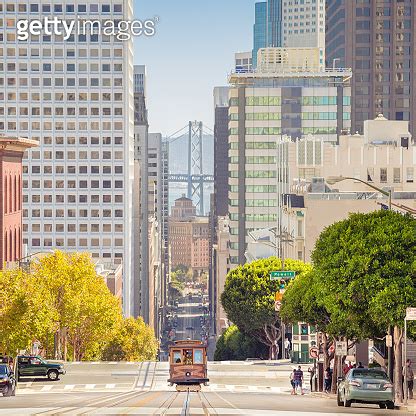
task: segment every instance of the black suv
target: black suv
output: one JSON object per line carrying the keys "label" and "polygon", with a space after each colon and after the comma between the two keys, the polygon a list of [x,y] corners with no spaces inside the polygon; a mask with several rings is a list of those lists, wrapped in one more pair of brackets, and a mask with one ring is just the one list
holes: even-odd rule
{"label": "black suv", "polygon": [[0,391],[3,395],[4,396],[15,396],[16,392],[16,381],[13,373],[11,369],[8,364],[5,364],[1,363],[0,366]]}
{"label": "black suv", "polygon": [[17,375],[19,380],[23,377],[48,377],[49,380],[57,380],[60,374],[65,374],[65,370],[62,364],[58,363],[51,363],[44,360],[38,356],[32,356],[27,355],[23,356],[18,356],[17,360]]}

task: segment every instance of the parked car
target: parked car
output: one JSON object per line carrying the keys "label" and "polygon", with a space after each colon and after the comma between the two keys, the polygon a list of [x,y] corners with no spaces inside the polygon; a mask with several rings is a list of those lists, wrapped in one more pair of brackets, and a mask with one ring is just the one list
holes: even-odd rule
{"label": "parked car", "polygon": [[357,403],[378,404],[380,408],[394,409],[394,405],[393,386],[388,376],[383,370],[377,369],[371,369],[357,368],[349,371],[345,377],[338,378],[337,397],[337,402],[338,406],[350,407],[352,403]]}
{"label": "parked car", "polygon": [[17,376],[19,381],[23,377],[48,377],[49,380],[57,380],[59,377],[59,375],[64,375],[66,372],[62,364],[49,362],[38,356],[32,356],[26,355],[24,356],[18,356],[17,367]]}
{"label": "parked car", "polygon": [[15,396],[16,392],[16,382],[13,371],[11,369],[8,364],[0,364],[0,391],[3,395],[4,396]]}

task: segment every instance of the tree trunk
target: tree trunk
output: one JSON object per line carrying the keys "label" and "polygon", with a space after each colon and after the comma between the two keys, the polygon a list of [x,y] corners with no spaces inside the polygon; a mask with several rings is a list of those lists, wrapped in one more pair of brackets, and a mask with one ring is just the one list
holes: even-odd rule
{"label": "tree trunk", "polygon": [[66,327],[64,331],[63,346],[63,360],[66,361],[67,361],[67,345],[68,341],[67,336],[67,332]]}
{"label": "tree trunk", "polygon": [[403,329],[400,328],[396,326],[394,328],[394,381],[395,403],[403,403],[403,387],[402,370],[403,372],[402,353]]}
{"label": "tree trunk", "polygon": [[335,395],[337,388],[337,381],[339,374],[339,367],[340,357],[336,355],[335,354],[334,360],[334,364],[332,377],[331,384],[331,393],[334,393]]}

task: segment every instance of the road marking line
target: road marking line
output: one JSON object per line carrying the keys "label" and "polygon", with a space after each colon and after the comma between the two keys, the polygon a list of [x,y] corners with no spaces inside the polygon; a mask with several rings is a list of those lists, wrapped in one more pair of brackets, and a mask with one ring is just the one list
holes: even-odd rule
{"label": "road marking line", "polygon": [[94,389],[96,385],[97,384],[86,384],[85,387],[87,389]]}
{"label": "road marking line", "polygon": [[71,390],[75,388],[75,385],[65,385],[64,388],[64,390]]}
{"label": "road marking line", "polygon": [[42,391],[48,391],[52,390],[53,386],[49,385],[47,386],[43,386],[41,390]]}
{"label": "road marking line", "polygon": [[108,389],[110,389],[115,388],[115,384],[106,384],[105,388]]}

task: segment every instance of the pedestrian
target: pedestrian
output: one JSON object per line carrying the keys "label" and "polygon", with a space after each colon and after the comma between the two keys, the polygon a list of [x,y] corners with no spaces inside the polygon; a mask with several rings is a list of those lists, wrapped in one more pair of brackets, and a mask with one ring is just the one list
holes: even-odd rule
{"label": "pedestrian", "polygon": [[285,357],[286,359],[290,358],[290,342],[288,338],[285,338],[285,344],[284,342],[285,348]]}
{"label": "pedestrian", "polygon": [[327,367],[327,368],[324,373],[324,387],[325,393],[330,393],[332,381],[332,376],[330,367]]}
{"label": "pedestrian", "polygon": [[301,366],[299,366],[297,370],[294,371],[295,392],[295,394],[297,394],[297,390],[299,386],[302,395],[304,395],[303,386],[303,371],[301,370]]}
{"label": "pedestrian", "polygon": [[406,371],[406,379],[408,391],[408,397],[409,399],[413,399],[413,393],[414,379],[414,375],[411,364],[412,364],[411,360],[407,358],[406,364],[406,368],[407,369],[403,368],[403,377],[405,374],[405,369]]}
{"label": "pedestrian", "polygon": [[343,368],[343,372],[344,376],[349,372],[350,368],[348,364],[346,363],[344,363]]}
{"label": "pedestrian", "polygon": [[314,367],[310,367],[308,368],[308,372],[310,375],[310,389],[312,393],[313,390],[313,385],[315,374],[315,369]]}
{"label": "pedestrian", "polygon": [[362,363],[363,362],[358,362],[358,364],[357,368],[362,369],[364,369],[364,367]]}
{"label": "pedestrian", "polygon": [[296,394],[295,389],[295,385],[294,374],[296,370],[297,369],[293,369],[293,370],[290,375],[290,381],[292,388],[291,395],[292,395]]}

